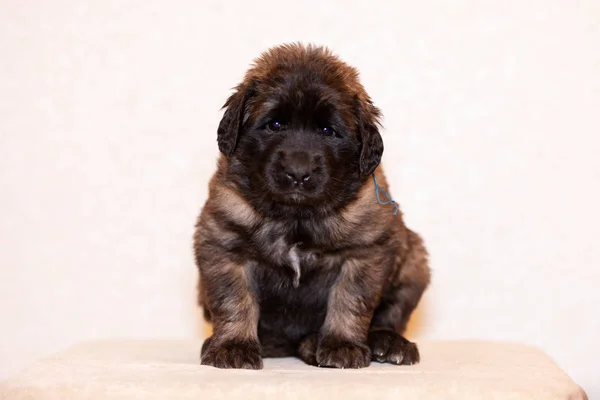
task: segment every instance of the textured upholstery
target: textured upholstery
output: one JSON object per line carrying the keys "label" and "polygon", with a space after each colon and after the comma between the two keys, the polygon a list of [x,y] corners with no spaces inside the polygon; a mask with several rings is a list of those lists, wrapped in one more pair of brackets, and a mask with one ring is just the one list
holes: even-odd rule
{"label": "textured upholstery", "polygon": [[586,399],[585,394],[550,358],[537,349],[517,344],[485,342],[420,342],[422,362],[414,366],[396,366],[373,363],[369,368],[358,370],[339,370],[310,367],[295,359],[266,359],[263,371],[221,370],[199,365],[200,341],[131,340],[83,343],[41,361],[0,384],[0,399],[284,399],[508,399]]}

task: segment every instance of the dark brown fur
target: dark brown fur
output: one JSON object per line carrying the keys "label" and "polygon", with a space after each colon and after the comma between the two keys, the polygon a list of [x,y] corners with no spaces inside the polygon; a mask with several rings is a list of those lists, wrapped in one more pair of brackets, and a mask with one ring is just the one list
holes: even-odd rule
{"label": "dark brown fur", "polygon": [[[409,365],[419,361],[418,347],[401,336],[430,279],[426,250],[420,237],[404,225],[401,212],[393,216],[393,208],[377,203],[372,175],[389,192],[381,163],[383,144],[378,129],[379,112],[360,83],[356,71],[323,48],[295,44],[276,47],[261,56],[226,103],[226,110],[218,130],[218,144],[222,153],[209,187],[209,196],[198,219],[194,240],[195,257],[199,270],[199,304],[204,307],[205,317],[213,323],[213,336],[204,342],[201,354],[202,364],[223,368],[262,368],[262,357],[298,356],[309,364],[326,367],[357,368],[367,366],[371,360]],[[282,169],[290,154],[300,151],[314,159],[313,175],[296,199],[283,193]],[[286,132],[276,132],[264,127],[265,114],[271,118],[274,113],[286,123]],[[328,121],[335,129],[335,135],[321,138],[317,132],[327,132],[316,119]]]}

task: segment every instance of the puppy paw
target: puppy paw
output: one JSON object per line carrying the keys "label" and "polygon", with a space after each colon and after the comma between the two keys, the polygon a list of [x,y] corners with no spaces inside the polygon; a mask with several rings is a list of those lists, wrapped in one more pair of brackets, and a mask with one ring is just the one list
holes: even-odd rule
{"label": "puppy paw", "polygon": [[370,364],[371,356],[370,349],[365,345],[358,343],[354,343],[332,339],[324,339],[318,346],[316,354],[316,362],[319,367],[340,368],[361,368],[366,367]]}
{"label": "puppy paw", "polygon": [[317,336],[315,333],[304,338],[300,343],[297,351],[299,358],[309,365],[314,366],[318,365],[316,358],[317,346]]}
{"label": "puppy paw", "polygon": [[409,341],[402,336],[395,332],[390,330],[378,330],[369,332],[368,341],[371,351],[373,360],[379,362],[385,363],[386,362],[398,365],[412,365],[420,362],[420,356],[416,344]]}
{"label": "puppy paw", "polygon": [[259,341],[245,340],[236,340],[216,341],[211,337],[205,341],[202,347],[201,354],[201,364],[218,368],[227,369],[262,369],[263,365]]}

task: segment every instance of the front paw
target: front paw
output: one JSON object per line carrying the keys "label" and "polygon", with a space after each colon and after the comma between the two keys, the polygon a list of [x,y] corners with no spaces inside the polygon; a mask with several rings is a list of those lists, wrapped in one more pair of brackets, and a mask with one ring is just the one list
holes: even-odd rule
{"label": "front paw", "polygon": [[361,343],[355,343],[336,339],[326,338],[319,343],[316,355],[316,362],[319,367],[340,368],[361,368],[366,367],[370,364],[371,356],[370,349],[365,345]]}
{"label": "front paw", "polygon": [[202,347],[201,354],[201,364],[218,368],[229,369],[262,369],[263,365],[260,346],[258,340],[229,340],[221,341],[212,337],[206,340]]}

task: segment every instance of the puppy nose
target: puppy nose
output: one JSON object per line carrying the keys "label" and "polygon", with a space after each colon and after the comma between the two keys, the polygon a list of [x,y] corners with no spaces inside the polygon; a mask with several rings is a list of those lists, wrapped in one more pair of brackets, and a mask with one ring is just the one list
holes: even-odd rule
{"label": "puppy nose", "polygon": [[287,178],[295,185],[301,185],[306,182],[310,179],[311,169],[311,157],[307,154],[303,152],[298,152],[290,155],[285,164],[284,168],[284,172]]}
{"label": "puppy nose", "polygon": [[308,171],[302,170],[296,170],[286,169],[285,173],[286,173],[287,178],[295,185],[301,185],[306,182],[310,179],[310,175]]}

